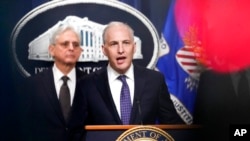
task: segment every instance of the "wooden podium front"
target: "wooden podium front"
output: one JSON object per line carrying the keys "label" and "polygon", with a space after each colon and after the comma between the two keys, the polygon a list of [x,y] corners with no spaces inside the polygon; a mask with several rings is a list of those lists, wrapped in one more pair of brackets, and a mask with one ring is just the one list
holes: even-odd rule
{"label": "wooden podium front", "polygon": [[[129,129],[133,128],[137,126],[143,126],[141,125],[87,125],[89,126],[85,126],[85,128],[87,132],[86,137],[86,141],[116,141],[117,138],[123,133]],[[200,133],[201,135],[200,126],[198,125],[150,125],[161,129],[168,133],[175,141],[183,141],[200,140]]]}

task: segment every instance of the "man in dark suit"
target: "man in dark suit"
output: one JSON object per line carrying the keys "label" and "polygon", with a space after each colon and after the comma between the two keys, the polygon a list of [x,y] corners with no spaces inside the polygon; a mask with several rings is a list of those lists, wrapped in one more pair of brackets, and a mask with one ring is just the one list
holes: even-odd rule
{"label": "man in dark suit", "polygon": [[[104,29],[103,38],[104,43],[102,47],[103,52],[108,58],[109,62],[106,68],[104,68],[85,77],[79,81],[79,88],[77,94],[77,104],[79,104],[75,110],[84,112],[78,112],[84,115],[78,115],[79,123],[82,119],[81,125],[89,124],[96,125],[106,125],[139,124],[179,124],[183,122],[177,113],[171,100],[162,74],[156,71],[137,66],[132,63],[133,56],[135,51],[134,33],[130,26],[121,22],[112,22]],[[129,95],[128,102],[124,102],[119,96],[125,93]],[[120,79],[121,75],[125,77],[126,84]],[[125,109],[123,103],[128,103],[129,107]],[[87,117],[83,117],[83,116],[87,115]],[[82,120],[86,118],[86,121]]]}
{"label": "man in dark suit", "polygon": [[[80,46],[80,37],[75,27],[69,24],[63,24],[58,27],[53,33],[51,37],[50,43],[49,50],[50,55],[54,58],[54,63],[53,67],[48,69],[41,73],[33,76],[28,79],[28,92],[26,93],[26,97],[22,96],[23,102],[27,102],[23,106],[25,107],[23,112],[28,112],[23,117],[23,129],[24,135],[27,140],[36,141],[67,141],[80,140],[80,134],[75,134],[75,131],[71,130],[71,127],[74,126],[72,121],[75,121],[71,117],[74,105],[76,85],[78,79],[85,74],[75,68],[76,63],[83,49]],[[63,78],[68,79],[64,82]]]}
{"label": "man in dark suit", "polygon": [[[194,116],[194,123],[201,124],[203,125],[204,133],[204,139],[208,140],[219,141],[221,140],[228,141],[231,136],[234,134],[230,133],[230,126],[232,127],[236,124],[250,124],[250,95],[249,91],[250,81],[250,73],[249,69],[245,69],[247,70],[242,70],[238,72],[226,73],[219,73],[211,70],[203,72],[201,75],[198,89],[196,102]],[[242,84],[242,80],[246,80],[243,82]]]}

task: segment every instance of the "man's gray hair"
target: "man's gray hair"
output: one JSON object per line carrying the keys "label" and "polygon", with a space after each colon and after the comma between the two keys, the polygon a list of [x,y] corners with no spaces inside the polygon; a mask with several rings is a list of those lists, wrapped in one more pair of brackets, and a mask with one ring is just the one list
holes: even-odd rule
{"label": "man's gray hair", "polygon": [[103,43],[105,43],[106,38],[106,34],[109,28],[115,26],[124,26],[128,28],[131,34],[133,40],[134,36],[134,30],[126,23],[118,21],[110,21],[112,22],[108,23],[108,25],[104,28],[102,36],[103,40]]}
{"label": "man's gray hair", "polygon": [[60,25],[59,24],[58,28],[55,29],[52,33],[50,37],[50,45],[52,45],[56,43],[56,38],[57,40],[58,35],[62,34],[64,32],[69,30],[74,32],[74,34],[75,32],[80,42],[80,34],[78,29],[73,25],[68,23],[65,23]]}

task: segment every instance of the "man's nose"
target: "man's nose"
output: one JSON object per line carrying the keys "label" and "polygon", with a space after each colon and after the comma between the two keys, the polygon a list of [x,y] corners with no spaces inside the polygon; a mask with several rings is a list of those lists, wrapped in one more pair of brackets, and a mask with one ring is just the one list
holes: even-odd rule
{"label": "man's nose", "polygon": [[122,43],[118,44],[118,51],[119,53],[123,53],[124,52],[124,48]]}
{"label": "man's nose", "polygon": [[74,48],[74,44],[73,43],[69,43],[68,49],[69,48],[71,50],[75,49]]}

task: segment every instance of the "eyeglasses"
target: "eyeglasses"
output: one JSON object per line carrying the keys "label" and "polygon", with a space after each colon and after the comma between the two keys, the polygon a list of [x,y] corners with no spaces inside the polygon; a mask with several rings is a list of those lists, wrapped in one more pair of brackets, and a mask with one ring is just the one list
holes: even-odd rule
{"label": "eyeglasses", "polygon": [[71,47],[71,46],[75,49],[80,48],[80,46],[79,42],[72,42],[64,41],[66,42],[57,43],[53,45],[59,45],[61,47],[66,49],[67,48]]}

